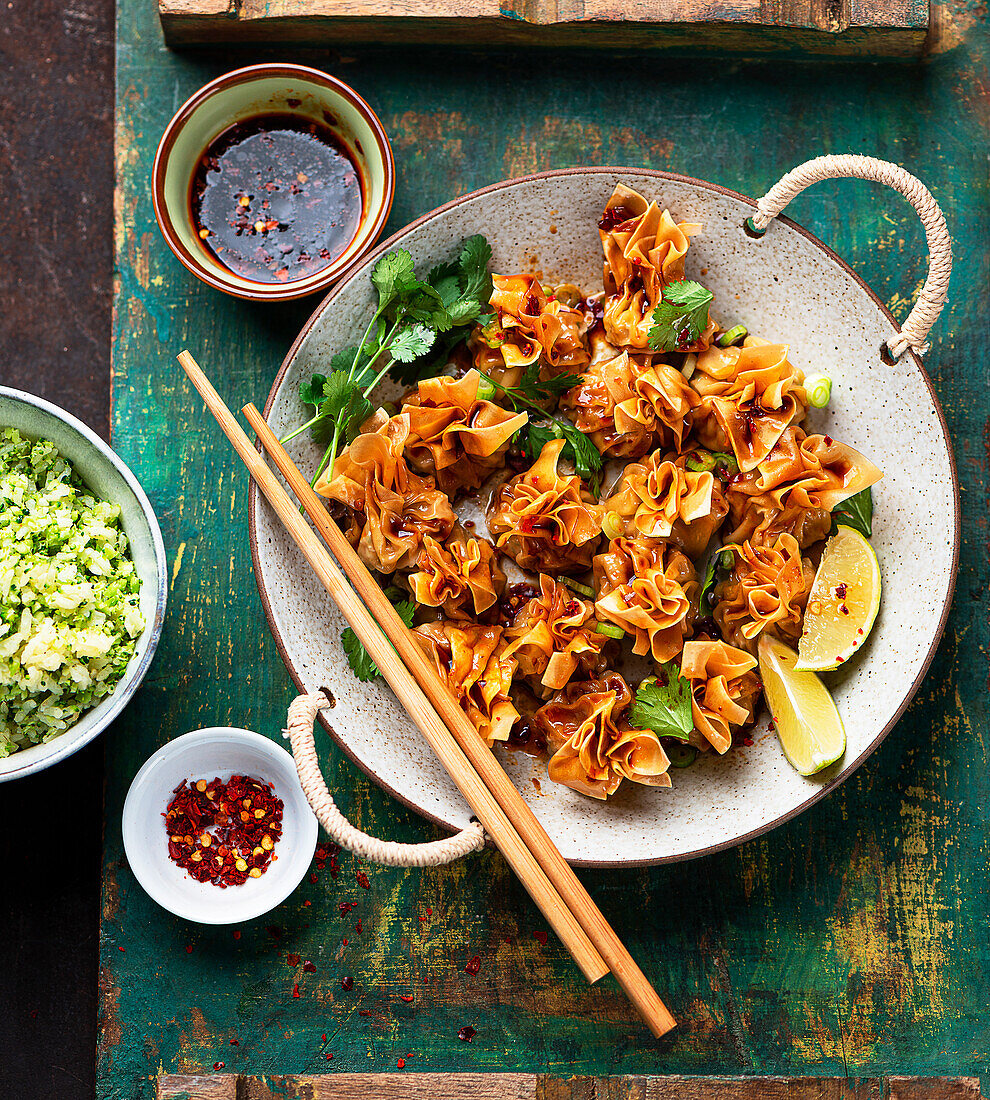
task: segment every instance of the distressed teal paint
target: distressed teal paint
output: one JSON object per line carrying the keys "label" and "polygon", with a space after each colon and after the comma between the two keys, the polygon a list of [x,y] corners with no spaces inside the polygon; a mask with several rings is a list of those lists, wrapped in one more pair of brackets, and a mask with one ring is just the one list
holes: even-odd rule
{"label": "distressed teal paint", "polygon": [[[315,303],[262,307],[227,299],[196,282],[167,251],[154,226],[147,181],[157,139],[176,106],[204,80],[261,54],[168,53],[147,0],[119,2],[117,279],[114,327],[114,436],[116,447],[141,477],[160,514],[174,576],[162,647],[147,683],[108,739],[100,1093],[106,1100],[152,1096],[154,1073],[225,1067],[252,1073],[391,1069],[402,1055],[409,1071],[440,1069],[722,1073],[989,1074],[988,973],[987,536],[988,355],[987,35],[974,13],[953,12],[969,40],[924,65],[877,66],[696,61],[581,54],[380,50],[300,51],[294,56],[340,75],[370,100],[393,138],[399,177],[390,230],[449,198],[508,175],[586,162],[674,169],[757,195],[797,162],[823,152],[867,152],[901,162],[925,180],[944,207],[958,248],[951,295],[928,361],[957,452],[964,514],[962,557],[955,608],[929,676],[901,723],[871,760],[829,799],[774,833],[734,850],[686,865],[581,877],[682,1022],[678,1032],[652,1042],[610,979],[589,989],[552,938],[544,948],[532,934],[544,925],[497,855],[489,852],[454,869],[416,872],[367,868],[371,890],[359,888],[348,856],[335,883],[324,870],[271,916],[233,932],[187,925],[158,909],[136,885],[121,854],[119,816],[128,783],[145,758],[170,737],[199,726],[229,722],[278,736],[292,689],[261,616],[246,537],[246,475],[174,364],[174,354],[188,346],[210,372],[232,407],[262,399],[292,338]],[[902,317],[925,272],[921,229],[907,205],[863,182],[818,185],[787,211],[834,247]],[[385,797],[323,740],[318,743],[344,810],[371,831],[405,840],[430,839],[435,830]],[[318,964],[314,975],[287,966],[289,951]],[[479,1031],[471,1046],[456,1039],[466,1022]],[[462,969],[476,952],[483,960],[477,978]],[[337,908],[345,899],[361,903],[347,918]],[[354,992],[340,990],[341,975],[354,975]]]}

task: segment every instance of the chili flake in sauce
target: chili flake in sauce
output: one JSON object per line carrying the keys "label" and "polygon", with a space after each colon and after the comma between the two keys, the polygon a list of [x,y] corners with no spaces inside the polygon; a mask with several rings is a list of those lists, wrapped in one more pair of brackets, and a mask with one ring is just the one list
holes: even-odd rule
{"label": "chili flake in sauce", "polygon": [[217,778],[184,781],[175,788],[164,816],[170,858],[198,881],[222,887],[242,885],[247,879],[260,877],[274,858],[274,848],[282,834],[283,801],[275,795],[272,785],[250,777],[234,774],[226,783]]}

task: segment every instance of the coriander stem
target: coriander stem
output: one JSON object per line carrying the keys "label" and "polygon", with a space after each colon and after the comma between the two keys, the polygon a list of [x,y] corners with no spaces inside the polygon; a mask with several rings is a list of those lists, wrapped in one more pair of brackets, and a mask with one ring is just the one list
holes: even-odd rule
{"label": "coriander stem", "polygon": [[[367,399],[372,391],[392,365],[390,358],[363,392],[363,397]],[[400,322],[396,321],[391,330],[386,336],[379,350],[376,354],[369,362],[369,367],[375,362],[380,354],[387,348],[395,334]]]}
{"label": "coriander stem", "polygon": [[322,418],[318,412],[314,417],[305,424],[298,428],[294,431],[279,440],[280,446],[296,438],[309,428],[316,424]]}

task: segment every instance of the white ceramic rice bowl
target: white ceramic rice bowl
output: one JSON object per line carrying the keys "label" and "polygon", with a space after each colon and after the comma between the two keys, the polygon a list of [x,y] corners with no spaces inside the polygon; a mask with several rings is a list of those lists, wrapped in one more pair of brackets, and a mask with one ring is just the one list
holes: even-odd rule
{"label": "white ceramic rice bowl", "polygon": [[[757,240],[742,228],[756,206],[753,200],[699,180],[642,170],[598,168],[565,170],[504,182],[454,201],[402,229],[340,282],[314,313],[284,360],[264,412],[278,436],[300,424],[299,381],[325,369],[333,353],[357,341],[375,305],[369,271],[382,253],[403,246],[423,271],[451,255],[462,238],[482,232],[494,247],[493,271],[539,271],[549,283],[569,281],[591,291],[601,287],[602,259],[596,221],[619,180],[669,207],[675,218],[704,223],[688,254],[687,276],[701,277],[715,294],[714,314],[727,323],[743,323],[754,333],[791,345],[791,360],[807,373],[828,373],[834,381],[829,408],[811,411],[811,430],[825,432],[865,453],[886,471],[875,493],[873,540],[884,578],[883,604],[872,635],[854,663],[827,678],[847,729],[847,750],[842,760],[814,778],[801,777],[788,764],[763,712],[750,746],[701,757],[691,768],[672,771],[673,789],[654,789],[627,783],[604,805],[548,781],[544,762],[498,748],[507,770],[564,855],[573,864],[596,866],[632,865],[681,860],[725,848],[781,824],[829,792],[860,765],[892,728],[919,686],[934,653],[950,606],[958,556],[959,520],[955,472],[943,417],[920,361],[910,350],[891,366],[881,360],[881,344],[898,331],[891,315],[864,283],[822,243],[782,216]],[[343,751],[383,788],[423,815],[453,830],[468,825],[470,810],[384,682],[361,684],[351,674],[338,640],[345,623],[271,510],[252,484],[250,524],[256,577],[271,628],[294,681],[305,692],[327,685],[336,697],[327,728]],[[321,456],[305,435],[289,446],[300,469],[312,471]],[[398,391],[382,387],[382,400]]]}

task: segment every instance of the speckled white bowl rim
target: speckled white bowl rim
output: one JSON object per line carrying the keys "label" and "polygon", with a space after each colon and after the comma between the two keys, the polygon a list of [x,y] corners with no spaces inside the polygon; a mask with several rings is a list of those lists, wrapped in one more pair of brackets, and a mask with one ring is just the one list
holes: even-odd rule
{"label": "speckled white bowl rim", "polygon": [[[297,888],[309,869],[318,836],[318,822],[302,790],[292,757],[282,746],[257,732],[235,727],[209,727],[186,733],[164,744],[141,767],[128,790],[122,813],[122,838],[129,867],[142,888],[161,906],[181,918],[202,924],[219,925],[239,923],[260,917],[282,903]],[[279,856],[260,877],[237,887],[222,888],[198,882],[169,858],[162,818],[175,787],[185,780],[217,776],[226,781],[233,774],[246,774],[271,783],[284,804],[283,835],[274,850]]]}
{"label": "speckled white bowl rim", "polygon": [[[110,694],[95,707],[81,716],[74,726],[49,742],[23,749],[0,761],[0,783],[41,771],[71,755],[93,740],[120,714],[140,685],[151,665],[161,633],[167,601],[167,563],[163,539],[157,519],[149,499],[131,470],[106,443],[82,422],[54,404],[24,391],[0,386],[0,397],[30,406],[59,421],[84,440],[125,483],[137,502],[148,528],[157,574],[153,600],[143,600],[146,624],[125,674]],[[83,476],[78,460],[66,454]],[[0,416],[0,427],[20,427],[15,424],[5,424]],[[132,540],[134,532],[130,531],[127,536]],[[143,578],[141,583],[148,584],[148,578]],[[151,616],[146,613],[153,608]]]}
{"label": "speckled white bowl rim", "polygon": [[[949,514],[939,517],[939,526],[952,538],[948,563],[939,576],[941,597],[931,616],[916,627],[928,639],[915,675],[873,739],[848,759],[844,758],[818,776],[804,781],[806,787],[799,799],[759,825],[735,833],[721,826],[721,836],[712,835],[705,844],[687,844],[676,850],[654,855],[643,847],[627,853],[616,847],[608,854],[595,851],[595,837],[589,834],[576,852],[565,837],[556,836],[550,821],[543,822],[568,861],[576,866],[596,867],[641,866],[686,860],[724,850],[761,835],[795,817],[831,792],[872,754],[901,717],[924,678],[934,656],[950,610],[958,566],[960,527],[957,473],[942,409],[919,357],[909,350],[898,362],[911,364],[925,386],[944,453],[937,458],[945,463],[950,490]],[[755,200],[719,185],[681,175],[640,168],[602,166],[556,170],[503,181],[459,197],[411,222],[346,271],[314,312],[290,348],[273,383],[263,413],[269,421],[285,378],[317,323],[356,276],[369,271],[380,256],[400,244],[408,247],[416,241],[409,236],[427,223],[476,200],[510,188],[570,177],[582,177],[601,191],[602,204],[619,178],[635,186],[675,184],[728,199],[755,211]],[[320,720],[344,754],[393,797],[433,822],[449,830],[462,828],[469,817],[467,807],[458,821],[435,811],[421,795],[412,794],[390,776],[370,766],[349,731],[343,736],[333,724],[333,711],[321,713]],[[258,531],[259,493],[252,481],[249,497],[249,524],[254,568],[262,603],[278,649],[296,686],[302,691],[311,690],[321,681],[302,674],[303,657],[287,644],[276,621],[259,544]],[[900,330],[892,314],[861,278],[824,243],[790,219],[780,215],[769,232],[793,232],[820,251],[852,284],[862,290],[889,325],[890,335]],[[610,830],[609,809],[620,804],[620,797],[588,808],[589,801],[573,792],[555,788],[555,797],[575,799],[576,814],[589,820],[587,832]],[[543,798],[534,796],[525,757],[521,768],[513,753],[506,768],[539,817]],[[543,227],[536,228],[529,251],[539,254],[544,243],[551,243]],[[732,758],[744,768],[747,749],[738,748],[716,763]],[[754,778],[752,796],[755,801],[767,793]],[[674,792],[664,790],[660,797],[676,797],[679,773],[674,771]],[[633,797],[657,797],[657,791],[639,788]],[[554,787],[538,766],[531,773],[542,777],[543,787]],[[769,321],[760,334],[774,338],[773,321]],[[767,725],[759,740],[777,742]],[[871,660],[871,654],[866,651],[850,672]],[[740,301],[740,308],[757,309],[755,302]],[[675,217],[691,218],[671,203]],[[728,316],[732,311],[717,294],[717,301]],[[801,347],[794,347],[792,357],[801,363]],[[871,455],[884,468],[885,455]],[[739,299],[745,299],[745,288],[740,289]],[[879,358],[881,340],[876,341]],[[880,201],[889,201],[882,192]],[[391,694],[384,685],[380,691]]]}

